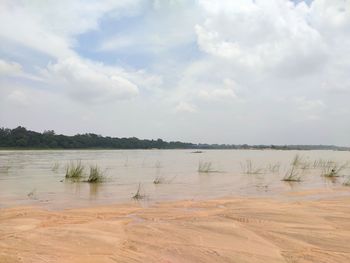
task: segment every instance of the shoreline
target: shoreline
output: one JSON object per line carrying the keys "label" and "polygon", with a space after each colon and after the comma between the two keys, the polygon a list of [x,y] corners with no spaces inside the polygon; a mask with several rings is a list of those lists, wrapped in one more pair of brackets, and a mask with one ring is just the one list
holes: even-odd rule
{"label": "shoreline", "polygon": [[88,150],[95,151],[138,151],[142,150],[147,151],[156,151],[160,150],[171,151],[179,150],[181,151],[185,150],[192,151],[196,151],[198,150],[203,152],[190,152],[196,154],[200,154],[205,152],[206,151],[264,151],[308,151],[306,152],[313,151],[331,151],[350,152],[350,149],[329,149],[325,148],[317,149],[292,149],[294,148],[289,149],[269,148],[15,148],[1,148],[0,146],[0,151],[90,151]]}
{"label": "shoreline", "polygon": [[350,262],[350,196],[329,197],[326,193],[314,201],[306,198],[319,193],[315,190],[298,194],[302,199],[288,201],[269,198],[226,197],[218,199],[190,201],[186,200],[155,203],[147,208],[135,203],[108,205],[52,211],[39,207],[13,207],[0,209],[0,262],[71,262],[75,263],[88,262],[241,262]]}
{"label": "shoreline", "polygon": [[154,199],[147,196],[144,199],[136,200],[131,197],[128,199],[123,199],[118,201],[114,200],[104,200],[96,201],[96,200],[88,202],[80,200],[81,201],[74,200],[72,203],[67,201],[60,203],[53,202],[49,200],[39,198],[39,199],[24,198],[20,199],[10,198],[11,199],[4,198],[0,204],[0,211],[13,208],[27,208],[27,207],[44,210],[50,212],[60,212],[72,210],[87,209],[91,209],[114,206],[139,206],[145,209],[150,208],[159,204],[182,202],[189,202],[200,203],[218,200],[242,199],[253,200],[276,200],[282,202],[292,202],[317,200],[325,198],[329,199],[333,199],[346,197],[350,197],[350,186],[337,186],[339,187],[327,188],[312,188],[302,189],[295,191],[278,192],[274,193],[273,192],[261,194],[242,194],[220,195],[208,197],[199,196],[195,197],[181,198],[180,197],[174,198]]}

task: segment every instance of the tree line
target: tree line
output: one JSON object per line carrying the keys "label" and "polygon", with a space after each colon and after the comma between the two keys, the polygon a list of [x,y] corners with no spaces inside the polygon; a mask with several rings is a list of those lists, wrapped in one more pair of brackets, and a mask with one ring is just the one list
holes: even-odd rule
{"label": "tree line", "polygon": [[13,129],[5,128],[0,128],[0,148],[46,149],[266,149],[289,150],[320,150],[324,149],[329,150],[350,150],[350,147],[344,147],[317,145],[285,145],[281,146],[275,145],[249,145],[245,144],[241,145],[223,144],[198,144],[175,141],[167,142],[160,139],[155,140],[139,139],[135,137],[125,138],[106,137],[92,133],[78,134],[73,136],[61,135],[56,134],[53,130],[47,130],[42,133],[28,130],[24,127],[19,126]]}

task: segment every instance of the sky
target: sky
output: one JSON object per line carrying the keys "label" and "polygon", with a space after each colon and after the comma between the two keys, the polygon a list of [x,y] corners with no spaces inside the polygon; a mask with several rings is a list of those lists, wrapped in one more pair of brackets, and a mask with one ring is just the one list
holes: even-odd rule
{"label": "sky", "polygon": [[0,126],[11,128],[21,125],[36,131],[52,130],[68,135],[90,132],[107,136],[175,140],[198,143],[257,144],[329,144],[350,146],[350,0],[220,0],[45,0],[0,0]]}

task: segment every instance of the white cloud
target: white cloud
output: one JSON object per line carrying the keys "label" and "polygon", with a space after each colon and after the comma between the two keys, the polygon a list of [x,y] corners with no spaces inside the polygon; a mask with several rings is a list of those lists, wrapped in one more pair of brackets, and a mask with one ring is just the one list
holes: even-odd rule
{"label": "white cloud", "polygon": [[325,108],[325,105],[323,101],[318,99],[319,100],[313,100],[307,99],[304,97],[299,97],[295,99],[297,106],[298,109],[304,111],[308,111],[319,110]]}
{"label": "white cloud", "polygon": [[177,106],[175,107],[175,111],[178,112],[189,113],[193,113],[197,111],[196,107],[192,104],[187,102],[181,101],[183,102],[179,102]]}
{"label": "white cloud", "polygon": [[16,75],[22,72],[22,66],[18,63],[14,62],[10,62],[0,59],[0,76],[3,75],[9,76],[12,75]]}
{"label": "white cloud", "polygon": [[90,102],[111,101],[118,99],[128,99],[138,95],[138,87],[126,78],[122,76],[122,70],[108,68],[103,65],[80,59],[76,57],[72,57],[67,59],[61,60],[54,64],[50,64],[47,69],[42,73],[51,86],[56,86],[58,89],[63,87],[68,94],[77,100]]}
{"label": "white cloud", "polygon": [[121,50],[127,53],[150,53],[159,55],[164,52],[168,52],[172,50],[196,42],[196,37],[193,28],[196,22],[200,21],[200,14],[197,6],[193,3],[196,1],[174,0],[154,0],[152,1],[146,1],[144,13],[138,24],[132,26],[130,30],[123,30],[113,33],[101,40],[97,48],[100,51],[112,52]]}
{"label": "white cloud", "polygon": [[212,100],[223,100],[236,98],[236,95],[232,89],[224,88],[226,89],[216,89],[209,91],[205,90],[201,90],[198,95],[199,95],[199,97],[209,101]]}
{"label": "white cloud", "polygon": [[57,1],[36,1],[4,0],[0,2],[0,39],[2,38],[17,44],[42,52],[55,58],[62,58],[74,55],[72,48],[76,43],[74,36],[98,28],[100,18],[107,13],[116,16],[137,10],[141,1],[123,0],[114,1],[110,0],[99,1],[95,0],[86,2],[82,0],[74,1],[67,0]]}
{"label": "white cloud", "polygon": [[250,70],[261,71],[271,70],[278,71],[286,76],[292,76],[313,70],[319,66],[321,62],[325,61],[326,52],[322,37],[318,31],[311,26],[306,18],[308,12],[308,8],[305,3],[295,5],[288,1],[283,0],[261,1],[239,0],[241,1],[221,1],[213,4],[212,1],[200,0],[204,10],[207,14],[205,22],[196,26],[196,32],[199,46],[204,52],[220,58],[227,59],[229,64],[235,64],[241,67],[245,67]]}
{"label": "white cloud", "polygon": [[296,106],[296,110],[293,114],[296,122],[311,121],[318,121],[322,120],[326,117],[328,112],[326,112],[327,106],[324,102],[323,100],[314,98],[298,97],[297,97],[293,99]]}
{"label": "white cloud", "polygon": [[[41,81],[43,80],[39,77],[35,75],[24,72],[21,64],[13,61],[5,61],[7,60],[0,59],[0,76],[5,77],[14,77],[19,78],[36,81]],[[1,85],[0,87],[1,89]]]}
{"label": "white cloud", "polygon": [[7,99],[12,102],[16,104],[14,105],[21,106],[28,106],[28,99],[26,94],[21,90],[13,90],[7,97]]}
{"label": "white cloud", "polygon": [[214,88],[210,90],[200,90],[198,94],[200,98],[201,98],[208,101],[222,101],[226,100],[231,101],[237,98],[237,96],[234,90],[238,86],[234,80],[227,78],[222,81],[223,85],[222,84],[223,88]]}
{"label": "white cloud", "polygon": [[[83,58],[73,49],[77,45],[76,36],[91,30],[97,30],[102,16],[115,18],[124,15],[129,15],[137,12],[142,1],[121,0],[117,1],[106,0],[102,1],[70,1],[66,0],[60,1],[33,2],[13,1],[5,0],[0,3],[0,41],[3,39],[18,46],[16,53],[23,52],[17,50],[32,50],[52,57],[54,60],[49,63],[47,68],[35,68],[36,76],[22,71],[20,76],[33,80],[45,82],[52,88],[80,101],[97,102],[102,102],[133,98],[139,94],[138,86],[147,87],[162,82],[154,75],[148,74],[144,71],[126,71],[116,66],[106,66],[102,63]],[[19,63],[7,63],[0,59],[0,71],[7,75],[21,71]]]}

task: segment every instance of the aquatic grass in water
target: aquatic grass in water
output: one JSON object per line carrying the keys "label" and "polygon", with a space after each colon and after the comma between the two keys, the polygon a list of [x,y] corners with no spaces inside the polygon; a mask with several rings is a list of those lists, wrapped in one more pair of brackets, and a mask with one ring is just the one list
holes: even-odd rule
{"label": "aquatic grass in water", "polygon": [[161,176],[157,176],[153,181],[153,184],[157,184],[156,185],[165,183],[165,178]]}
{"label": "aquatic grass in water", "polygon": [[84,171],[84,167],[81,163],[81,161],[79,161],[75,163],[71,163],[67,165],[65,178],[68,179],[75,181],[79,181],[84,175],[83,173]]}
{"label": "aquatic grass in water", "polygon": [[212,168],[212,163],[210,162],[200,162],[198,166],[198,172],[201,173],[206,173],[215,172]]}
{"label": "aquatic grass in water", "polygon": [[86,182],[91,183],[100,183],[104,181],[105,177],[104,178],[104,174],[101,170],[97,165],[90,167],[90,173],[88,179],[87,178]]}
{"label": "aquatic grass in water", "polygon": [[295,167],[299,165],[300,165],[300,164],[303,160],[303,158],[298,154],[296,154],[293,159],[291,163],[292,166]]}
{"label": "aquatic grass in water", "polygon": [[329,163],[327,166],[323,167],[322,174],[322,176],[327,177],[338,177],[340,176],[340,172],[348,167],[348,162],[344,163],[345,164],[340,165],[336,163]]}
{"label": "aquatic grass in water", "polygon": [[30,199],[36,199],[36,190],[35,187],[32,191],[27,194],[27,197]]}
{"label": "aquatic grass in water", "polygon": [[254,167],[253,162],[250,160],[246,160],[246,163],[244,164],[241,163],[240,166],[241,164],[242,172],[245,174],[260,174],[264,173],[264,169],[262,168],[260,168]]}
{"label": "aquatic grass in water", "polygon": [[176,177],[175,175],[172,179],[168,179],[168,181],[165,177],[161,176],[157,176],[153,181],[153,184],[157,185],[160,184],[170,184]]}
{"label": "aquatic grass in water", "polygon": [[297,171],[297,170],[296,166],[292,165],[291,169],[289,170],[288,171],[282,180],[282,181],[291,182],[301,182],[301,177]]}
{"label": "aquatic grass in water", "polygon": [[132,197],[134,200],[141,200],[146,198],[146,196],[142,191],[141,183],[139,183],[137,191]]}
{"label": "aquatic grass in water", "polygon": [[90,170],[89,175],[85,181],[81,180],[85,177],[84,172],[85,169],[80,160],[75,163],[71,163],[67,165],[65,178],[74,182],[81,182],[96,183],[100,183],[104,181],[105,180],[105,176],[103,171],[96,165],[94,166],[90,166]]}
{"label": "aquatic grass in water", "polygon": [[293,159],[291,163],[291,165],[302,169],[304,170],[306,169],[310,169],[312,166],[312,162],[308,161],[307,160],[307,159],[303,157],[298,154],[296,154]]}

